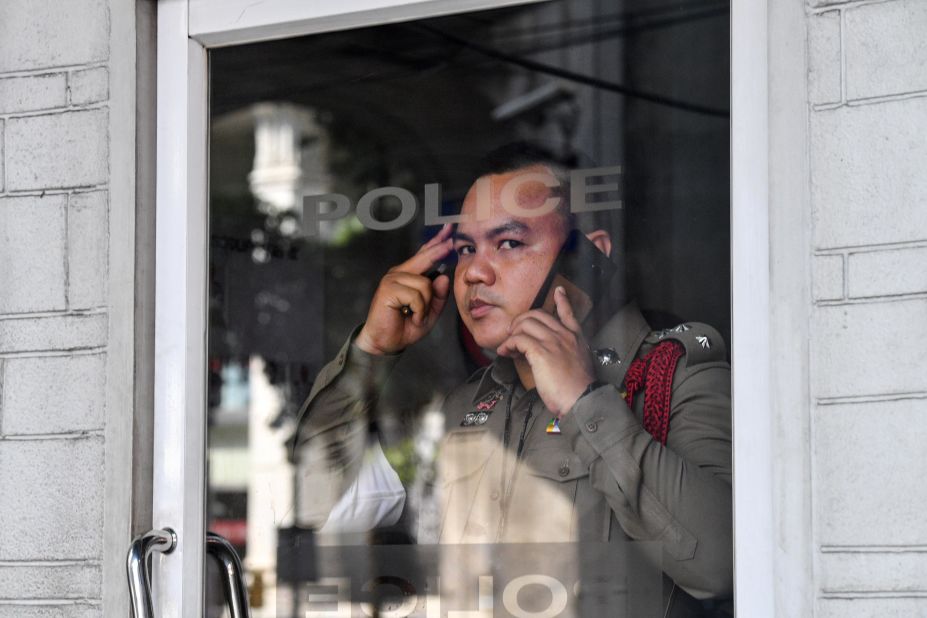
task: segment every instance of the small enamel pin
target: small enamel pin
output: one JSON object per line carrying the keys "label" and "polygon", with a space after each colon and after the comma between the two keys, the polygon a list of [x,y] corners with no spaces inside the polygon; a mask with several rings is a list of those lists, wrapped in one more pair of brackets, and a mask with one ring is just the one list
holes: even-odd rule
{"label": "small enamel pin", "polygon": [[461,426],[477,426],[485,424],[489,418],[489,414],[486,412],[471,412],[466,415],[461,423]]}
{"label": "small enamel pin", "polygon": [[467,414],[459,425],[464,426],[477,426],[485,424],[488,420],[494,408],[503,397],[501,390],[496,390],[491,392],[476,404],[476,410]]}
{"label": "small enamel pin", "polygon": [[502,398],[502,393],[497,390],[490,393],[476,404],[476,410],[487,412],[491,411]]}
{"label": "small enamel pin", "polygon": [[560,434],[561,430],[559,424],[559,418],[555,417],[548,423],[546,429],[546,433],[551,434]]}

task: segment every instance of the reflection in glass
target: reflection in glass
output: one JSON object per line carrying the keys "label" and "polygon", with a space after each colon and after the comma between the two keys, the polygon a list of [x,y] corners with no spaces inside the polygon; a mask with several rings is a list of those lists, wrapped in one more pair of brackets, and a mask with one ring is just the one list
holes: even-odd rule
{"label": "reflection in glass", "polygon": [[[467,505],[449,507],[441,461],[447,461],[445,395],[493,359],[469,334],[452,298],[430,335],[403,353],[366,416],[341,428],[336,440],[322,432],[297,449],[297,416],[321,371],[365,318],[375,287],[388,268],[406,260],[439,229],[424,223],[428,201],[444,216],[458,211],[485,155],[500,146],[523,141],[541,144],[569,170],[621,166],[617,195],[624,207],[598,217],[624,255],[627,295],[636,299],[654,332],[692,321],[716,326],[720,347],[729,336],[727,99],[728,61],[727,3],[697,1],[662,4],[573,0],[541,3],[211,51],[209,326],[208,528],[229,539],[244,559],[253,616],[442,615],[455,610],[511,615],[512,603],[530,613],[558,607],[561,591],[551,580],[518,578],[547,574],[564,583],[565,615],[651,615],[663,615],[661,572],[634,564],[659,564],[660,549],[643,542],[621,549],[574,545],[569,521],[556,521],[561,479],[575,480],[563,462],[529,449],[523,456],[533,474],[517,490],[530,495],[534,512],[551,513],[549,538],[527,531],[508,539],[532,544],[440,543]],[[383,187],[402,187],[415,199],[416,215],[396,229],[376,231],[355,210],[367,194]],[[386,196],[370,206],[373,221],[392,221],[404,212],[400,199]],[[221,616],[224,606],[221,584],[207,585],[208,616]],[[380,487],[380,499],[364,512],[344,494],[362,495],[364,487]],[[307,220],[303,197],[342,195],[351,209],[338,217],[339,197],[320,202]],[[488,469],[516,469],[512,455],[496,450]],[[725,615],[713,600],[676,615]],[[457,463],[480,459],[480,450],[467,447]]]}

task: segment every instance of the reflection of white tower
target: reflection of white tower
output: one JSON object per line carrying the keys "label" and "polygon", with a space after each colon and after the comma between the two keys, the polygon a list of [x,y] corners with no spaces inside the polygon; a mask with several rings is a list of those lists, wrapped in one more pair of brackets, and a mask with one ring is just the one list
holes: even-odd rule
{"label": "reflection of white tower", "polygon": [[326,165],[327,147],[324,130],[319,127],[310,111],[286,104],[265,103],[254,107],[255,127],[255,154],[253,168],[248,176],[249,186],[261,205],[261,209],[268,214],[277,215],[293,210],[299,206],[296,202],[299,193],[320,194],[329,193],[331,184]]}
{"label": "reflection of white tower", "polygon": [[287,459],[285,441],[288,434],[288,427],[273,428],[270,423],[278,416],[284,402],[278,390],[270,384],[264,370],[264,361],[259,357],[252,357],[249,364],[250,403],[249,418],[249,440],[250,462],[248,479],[247,516],[247,552],[245,563],[247,571],[253,575],[260,572],[265,586],[264,605],[259,615],[255,610],[254,616],[275,616],[275,605],[274,583],[276,570],[277,528],[291,526],[293,522],[293,470]]}

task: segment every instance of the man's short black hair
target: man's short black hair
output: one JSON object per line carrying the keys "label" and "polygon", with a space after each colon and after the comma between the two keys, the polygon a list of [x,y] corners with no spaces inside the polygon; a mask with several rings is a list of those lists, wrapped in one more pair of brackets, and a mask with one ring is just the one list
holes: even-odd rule
{"label": "man's short black hair", "polygon": [[[606,298],[602,300],[592,321],[597,322],[604,319],[627,302],[627,269],[620,232],[623,228],[623,220],[614,218],[619,211],[602,210],[589,212],[573,213],[570,207],[570,171],[579,168],[579,155],[557,156],[554,150],[538,143],[521,141],[507,144],[491,151],[482,158],[476,169],[476,177],[510,172],[534,165],[543,165],[549,168],[560,183],[559,195],[561,199],[558,209],[562,213],[567,233],[574,228],[586,233],[601,229],[609,233],[613,241],[613,250],[610,258],[616,265],[617,269]],[[582,168],[597,167],[595,163],[584,158]]]}
{"label": "man's short black hair", "polygon": [[523,141],[506,144],[491,151],[479,161],[476,171],[477,178],[488,175],[503,174],[535,165],[542,165],[550,169],[559,183],[559,188],[556,194],[561,200],[557,208],[562,216],[567,230],[578,229],[586,233],[599,229],[609,229],[609,223],[604,221],[602,212],[588,212],[577,214],[571,212],[570,203],[570,172],[577,167],[578,156],[574,154],[561,156],[556,155],[554,150],[540,143]]}

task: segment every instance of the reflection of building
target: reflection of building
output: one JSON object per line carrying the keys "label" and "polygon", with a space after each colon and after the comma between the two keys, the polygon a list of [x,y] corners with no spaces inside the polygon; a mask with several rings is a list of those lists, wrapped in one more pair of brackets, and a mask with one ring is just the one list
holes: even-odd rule
{"label": "reflection of building", "polygon": [[[769,241],[772,410],[768,443],[746,445],[751,453],[767,451],[772,487],[761,496],[770,501],[775,533],[769,578],[777,616],[919,615],[924,613],[924,471],[925,323],[924,242],[927,90],[924,4],[916,1],[777,0],[761,4],[764,57],[769,59],[770,74],[754,73],[758,107],[768,108],[769,146],[760,140],[771,178],[748,181],[764,217],[750,243]],[[152,454],[157,448],[152,427],[154,380],[154,259],[156,178],[168,184],[187,161],[179,150],[171,164],[155,169],[155,133],[198,133],[182,114],[163,127],[155,123],[157,12],[182,1],[8,0],[0,11],[0,496],[0,614],[126,616],[124,561],[128,541],[152,526]],[[647,28],[611,54],[638,86],[662,93],[711,91],[726,101],[726,66],[715,82],[701,80],[694,51],[706,40],[727,48],[727,35],[668,20],[664,27]],[[630,161],[650,161],[639,188],[647,200],[658,196],[662,218],[674,178],[706,161],[697,133],[688,152],[665,147],[680,118],[643,113],[637,117],[629,150],[595,123],[579,128]],[[721,277],[679,301],[728,303]],[[670,227],[698,247],[713,231],[690,229],[691,218],[678,217]],[[468,111],[494,107],[533,86],[515,82],[493,106],[475,106],[470,92],[457,95]],[[389,62],[414,67],[428,49],[421,38]],[[685,2],[671,7],[700,6],[727,24],[727,4]],[[652,9],[653,3],[638,0],[605,4],[619,12]],[[392,139],[416,124],[380,121]],[[694,210],[715,199],[707,180]],[[682,271],[654,294],[671,297]],[[178,233],[176,254],[205,250],[184,245]],[[250,152],[244,159],[243,184],[255,160]],[[228,237],[250,244],[250,229]],[[167,63],[162,73],[177,74],[185,68]],[[661,146],[662,157],[653,157],[646,145]],[[160,284],[179,288],[190,282],[180,279]],[[694,204],[689,192],[675,198]],[[690,79],[674,79],[676,68]],[[243,17],[262,9],[255,3]]]}

